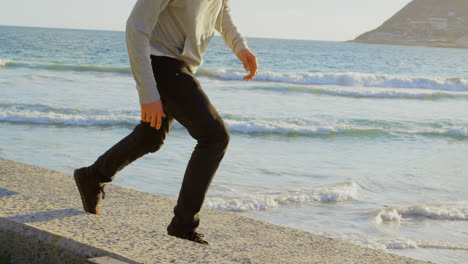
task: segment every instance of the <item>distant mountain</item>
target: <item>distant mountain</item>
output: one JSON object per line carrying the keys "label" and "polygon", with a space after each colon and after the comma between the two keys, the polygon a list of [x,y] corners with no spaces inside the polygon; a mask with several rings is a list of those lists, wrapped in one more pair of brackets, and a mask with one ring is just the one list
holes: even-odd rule
{"label": "distant mountain", "polygon": [[447,47],[468,48],[468,0],[413,0],[406,6],[383,24],[376,29],[365,33],[356,38],[353,42],[385,44],[434,46]]}

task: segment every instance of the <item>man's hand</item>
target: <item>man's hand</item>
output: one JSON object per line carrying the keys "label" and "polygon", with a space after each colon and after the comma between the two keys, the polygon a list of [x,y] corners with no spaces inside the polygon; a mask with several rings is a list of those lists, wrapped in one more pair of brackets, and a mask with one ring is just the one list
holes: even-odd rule
{"label": "man's hand", "polygon": [[246,50],[240,51],[237,55],[239,59],[243,64],[244,68],[246,71],[250,71],[250,74],[244,77],[243,79],[249,81],[254,78],[257,73],[258,67],[257,59],[255,55],[249,50],[248,49]]}
{"label": "man's hand", "polygon": [[166,117],[166,114],[164,113],[161,100],[152,103],[146,104],[142,104],[141,107],[141,119],[142,121],[150,123],[151,127],[155,127],[158,131],[160,129],[163,117]]}

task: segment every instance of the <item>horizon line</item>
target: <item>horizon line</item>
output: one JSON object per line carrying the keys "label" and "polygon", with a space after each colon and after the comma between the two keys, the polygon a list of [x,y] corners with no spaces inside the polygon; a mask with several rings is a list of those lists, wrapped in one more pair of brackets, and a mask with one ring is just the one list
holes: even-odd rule
{"label": "horizon line", "polygon": [[[30,26],[12,25],[8,25],[0,24],[0,27],[11,27],[28,28],[32,28],[53,29],[59,29],[74,30],[93,31],[114,32],[120,32],[124,33],[126,31],[120,30],[102,29],[98,29],[76,28],[58,27],[36,26]],[[270,37],[263,37],[249,36],[245,35],[244,37],[249,38],[264,39],[268,39],[289,40],[310,41],[335,42],[347,42],[352,40],[328,40],[312,39],[292,38]],[[219,37],[219,33],[217,33],[218,35]]]}

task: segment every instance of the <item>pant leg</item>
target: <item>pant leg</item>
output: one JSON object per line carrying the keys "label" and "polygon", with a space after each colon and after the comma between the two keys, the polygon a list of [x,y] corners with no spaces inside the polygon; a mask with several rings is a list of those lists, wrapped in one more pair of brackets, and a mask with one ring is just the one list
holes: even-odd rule
{"label": "pant leg", "polygon": [[182,232],[194,231],[199,225],[199,213],[212,180],[219,165],[225,153],[229,140],[229,132],[223,120],[201,88],[200,84],[189,71],[187,67],[182,67],[175,71],[167,67],[167,58],[153,57],[153,67],[161,96],[165,99],[165,107],[170,114],[186,128],[191,136],[198,141],[187,166],[176,206],[174,210],[175,215],[171,223],[176,230]]}
{"label": "pant leg", "polygon": [[112,181],[116,173],[132,162],[146,154],[151,152],[155,152],[161,148],[172,123],[173,119],[170,115],[166,115],[166,118],[163,118],[159,131],[152,127],[146,122],[140,122],[129,135],[124,138],[112,147],[97,159],[94,164],[89,167],[89,172],[96,177],[101,182],[108,182]]}

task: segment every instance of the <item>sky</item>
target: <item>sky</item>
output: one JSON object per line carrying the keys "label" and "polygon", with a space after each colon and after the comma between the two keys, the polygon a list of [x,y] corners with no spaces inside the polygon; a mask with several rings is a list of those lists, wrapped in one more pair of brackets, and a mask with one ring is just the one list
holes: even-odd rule
{"label": "sky", "polygon": [[[235,22],[243,36],[255,37],[301,39],[341,41],[353,39],[363,33],[376,28],[412,0],[261,0],[229,0]],[[8,25],[61,28],[91,29],[124,31],[126,20],[137,0],[0,0],[0,25]]]}

